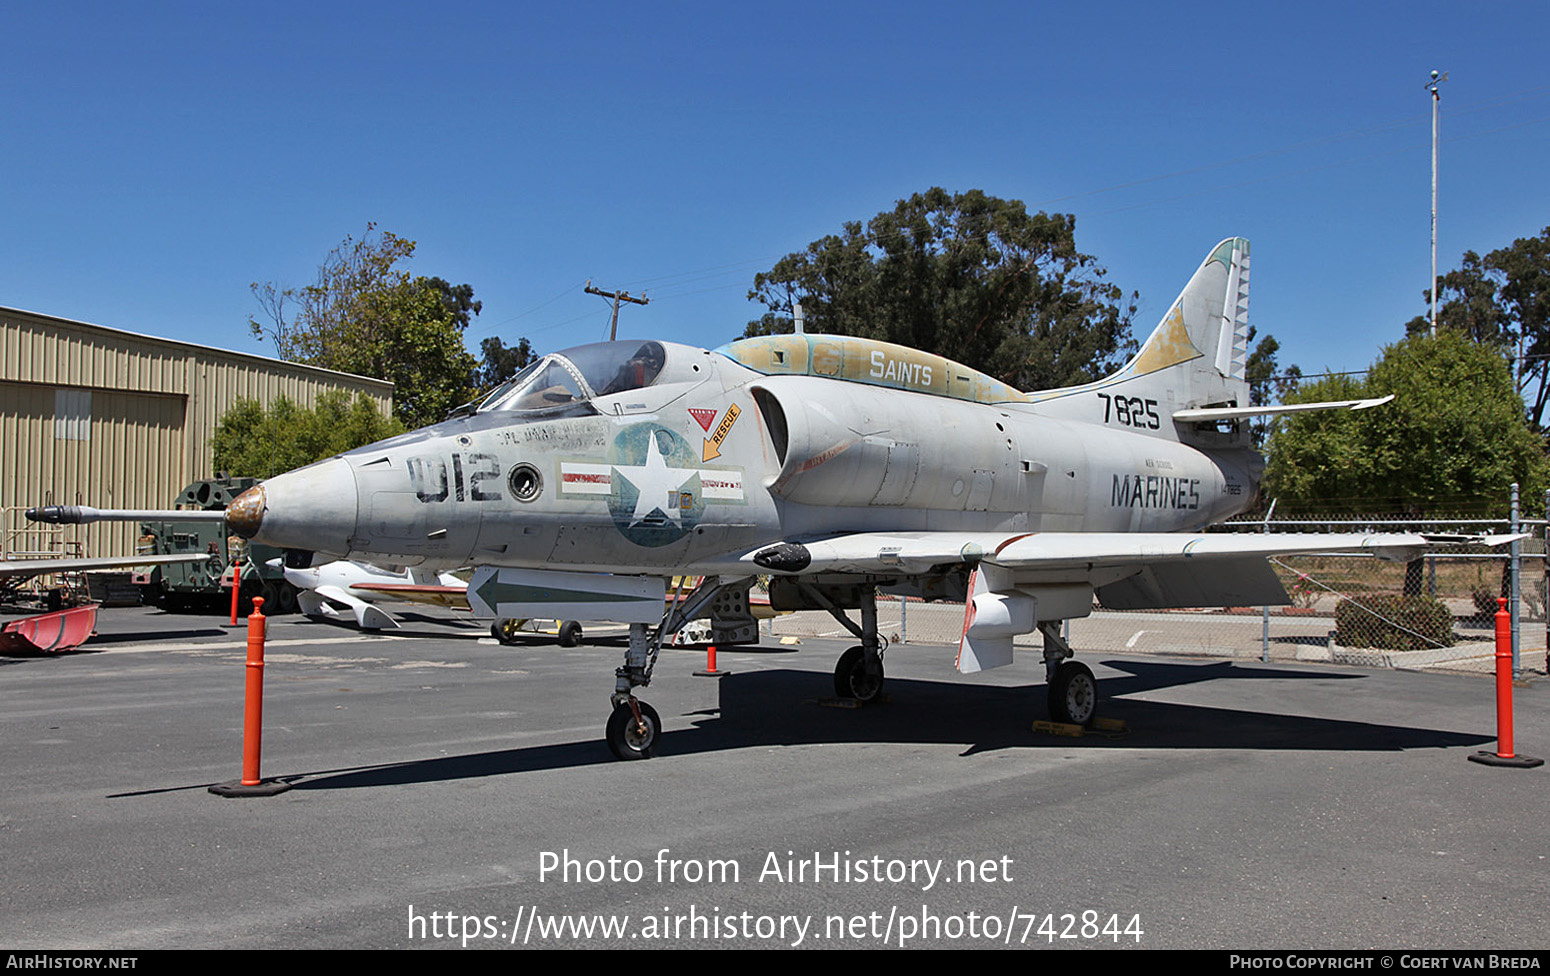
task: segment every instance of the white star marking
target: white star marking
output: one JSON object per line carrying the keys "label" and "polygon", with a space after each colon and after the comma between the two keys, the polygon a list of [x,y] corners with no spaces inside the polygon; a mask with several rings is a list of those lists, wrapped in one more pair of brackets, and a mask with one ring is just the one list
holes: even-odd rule
{"label": "white star marking", "polygon": [[689,478],[698,473],[698,469],[681,469],[668,467],[661,453],[658,437],[659,431],[654,431],[649,435],[647,453],[644,465],[626,466],[614,465],[612,469],[638,490],[638,499],[630,524],[632,528],[647,520],[653,512],[660,511],[666,519],[681,528],[681,511],[676,502],[670,499],[670,493],[677,493]]}

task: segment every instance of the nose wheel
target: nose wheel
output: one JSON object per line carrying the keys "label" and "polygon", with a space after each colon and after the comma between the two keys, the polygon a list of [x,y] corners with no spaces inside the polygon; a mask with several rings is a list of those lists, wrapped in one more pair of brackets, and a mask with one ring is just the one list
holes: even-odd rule
{"label": "nose wheel", "polygon": [[606,738],[610,749],[616,757],[623,760],[649,759],[660,735],[661,725],[658,713],[648,704],[631,698],[616,706],[607,723]]}

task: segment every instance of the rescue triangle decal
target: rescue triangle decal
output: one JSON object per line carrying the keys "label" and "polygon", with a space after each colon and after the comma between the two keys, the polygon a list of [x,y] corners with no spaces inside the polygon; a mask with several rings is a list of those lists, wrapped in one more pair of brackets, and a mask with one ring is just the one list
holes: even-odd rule
{"label": "rescue triangle decal", "polygon": [[711,426],[717,415],[717,410],[713,409],[699,408],[687,408],[690,414],[707,434],[710,430]]}

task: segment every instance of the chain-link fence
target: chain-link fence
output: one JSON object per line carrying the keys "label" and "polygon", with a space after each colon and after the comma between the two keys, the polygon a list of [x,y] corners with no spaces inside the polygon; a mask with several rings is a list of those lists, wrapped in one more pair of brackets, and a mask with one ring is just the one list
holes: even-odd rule
{"label": "chain-link fence", "polygon": [[[1365,553],[1281,557],[1270,561],[1292,600],[1290,606],[1215,608],[1163,611],[1110,611],[1096,605],[1092,616],[1068,622],[1068,641],[1080,652],[1146,653],[1288,661],[1316,661],[1376,667],[1406,667],[1489,673],[1494,671],[1494,615],[1498,597],[1508,597],[1514,623],[1516,672],[1546,674],[1547,602],[1545,520],[1509,516],[1497,519],[1246,520],[1217,527],[1212,531],[1385,533],[1412,532],[1434,535],[1529,534],[1514,546],[1438,546],[1413,562],[1390,562]],[[957,643],[963,629],[963,603],[904,600],[879,595],[879,631],[892,642]],[[849,637],[848,632],[826,612],[805,612],[780,616],[764,625],[767,636]],[[1406,634],[1404,651],[1362,647],[1350,620],[1357,615],[1376,618]],[[1405,595],[1433,598],[1442,609],[1432,611],[1432,621],[1442,615],[1441,633],[1414,623],[1394,609]],[[1036,633],[1017,638],[1017,647],[1040,648],[1043,639]]]}

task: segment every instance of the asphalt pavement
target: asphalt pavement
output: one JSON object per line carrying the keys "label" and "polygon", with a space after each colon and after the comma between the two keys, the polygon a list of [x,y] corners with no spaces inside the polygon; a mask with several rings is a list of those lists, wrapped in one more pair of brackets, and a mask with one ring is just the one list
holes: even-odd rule
{"label": "asphalt pavement", "polygon": [[[665,729],[655,759],[620,763],[602,741],[623,640],[591,629],[582,648],[562,649],[546,636],[503,647],[464,615],[407,610],[404,630],[377,636],[293,616],[272,620],[266,653],[262,774],[292,787],[278,796],[224,799],[206,788],[241,775],[245,634],[211,618],[135,608],[103,611],[96,638],[75,654],[0,657],[0,947],[15,949],[689,947],[1026,947],[1507,950],[1544,948],[1550,896],[1547,769],[1500,769],[1467,760],[1498,748],[1493,683],[1478,676],[1098,652],[1082,656],[1100,677],[1100,715],[1124,721],[1126,732],[1070,738],[1031,729],[1045,715],[1043,669],[1035,650],[996,672],[958,676],[951,646],[909,643],[888,649],[886,703],[859,709],[834,706],[831,669],[848,642],[820,639],[719,652],[723,678],[695,677],[703,650],[666,648],[643,698],[660,713]],[[1542,677],[1515,689],[1517,753],[1550,755],[1550,703]]]}

